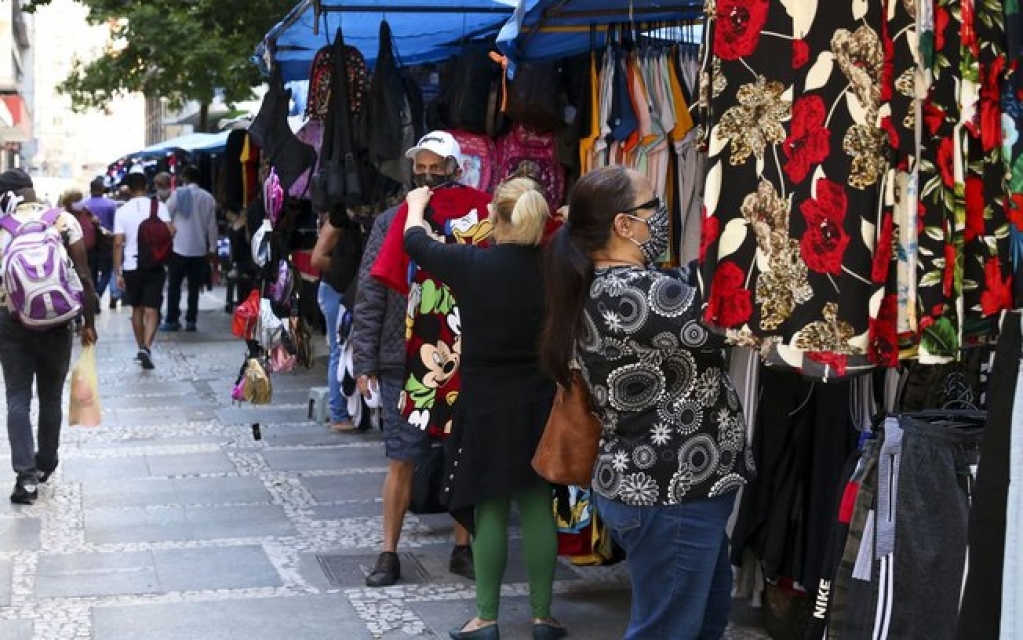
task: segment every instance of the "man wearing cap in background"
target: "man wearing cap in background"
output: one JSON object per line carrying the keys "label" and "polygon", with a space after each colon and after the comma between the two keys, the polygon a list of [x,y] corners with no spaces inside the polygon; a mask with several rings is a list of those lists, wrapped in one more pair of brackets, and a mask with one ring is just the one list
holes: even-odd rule
{"label": "man wearing cap in background", "polygon": [[[415,466],[449,433],[459,389],[459,368],[461,348],[459,313],[456,302],[446,286],[421,269],[410,270],[410,260],[404,249],[403,232],[408,209],[407,204],[401,204],[388,230],[369,274],[399,295],[415,302],[407,306],[404,374],[399,393],[390,393],[388,388],[381,389],[384,401],[398,404],[398,414],[385,430],[389,466],[384,488],[384,548],[373,571],[367,578],[368,586],[382,586],[394,583],[401,576],[396,548],[404,515],[410,504]],[[414,187],[427,186],[433,190],[426,217],[434,236],[441,242],[483,244],[490,230],[488,214],[489,195],[460,183],[462,156],[458,142],[446,131],[433,131],[424,136],[405,155],[412,162]],[[450,571],[471,578],[475,577],[468,530],[455,523],[455,544],[449,565]],[[379,391],[379,372],[358,371],[360,389]]]}
{"label": "man wearing cap in background", "polygon": [[[7,411],[7,429],[16,481],[10,500],[15,503],[29,505],[38,498],[38,484],[46,482],[58,465],[58,451],[62,419],[62,394],[70,363],[73,333],[71,321],[46,330],[28,329],[7,308],[7,291],[0,282],[0,361],[4,377]],[[42,218],[49,208],[37,201],[31,178],[18,168],[0,174],[0,214],[13,216],[19,224]],[[81,284],[84,302],[96,300],[88,263],[82,228],[74,215],[62,211],[53,224],[61,235]],[[83,345],[95,344],[97,337],[94,321],[95,304],[82,304],[84,320],[80,338]],[[38,442],[34,436],[30,413],[34,384],[38,395]],[[13,236],[5,229],[0,229],[0,259],[5,256]]]}
{"label": "man wearing cap in background", "polygon": [[109,305],[110,309],[116,309],[121,293],[113,276],[113,226],[117,203],[105,196],[106,189],[103,177],[97,177],[90,184],[90,197],[82,202],[82,206],[99,219],[100,223],[100,236],[97,240],[95,269],[92,274],[95,284],[97,297],[102,297],[108,285],[110,286],[110,298]]}

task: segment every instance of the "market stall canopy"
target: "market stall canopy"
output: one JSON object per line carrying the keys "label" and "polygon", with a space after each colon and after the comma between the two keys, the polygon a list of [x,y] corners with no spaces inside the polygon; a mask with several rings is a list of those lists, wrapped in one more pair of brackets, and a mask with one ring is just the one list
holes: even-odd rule
{"label": "market stall canopy", "polygon": [[270,60],[280,67],[284,82],[307,79],[311,63],[317,51],[328,43],[339,27],[342,31],[345,43],[358,49],[372,68],[378,49],[378,37],[381,20],[386,19],[392,29],[396,51],[403,65],[419,64],[447,59],[457,52],[461,42],[495,35],[514,10],[510,3],[494,0],[302,0],[268,33],[256,50],[256,61],[265,71]]}
{"label": "market stall canopy", "polygon": [[227,138],[231,131],[225,131],[218,133],[194,133],[160,142],[145,148],[131,156],[154,154],[171,151],[175,149],[179,149],[190,152],[196,152],[215,153],[223,151],[226,147]]}
{"label": "market stall canopy", "polygon": [[603,45],[609,25],[630,24],[646,30],[655,29],[661,26],[675,28],[684,23],[692,23],[702,17],[704,0],[520,0],[514,12],[497,37],[498,48],[513,61],[555,59],[582,53]]}

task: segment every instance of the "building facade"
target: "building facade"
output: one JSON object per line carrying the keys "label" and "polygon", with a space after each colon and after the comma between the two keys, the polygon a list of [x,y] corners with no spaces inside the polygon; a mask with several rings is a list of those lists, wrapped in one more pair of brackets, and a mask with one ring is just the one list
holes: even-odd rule
{"label": "building facade", "polygon": [[33,38],[36,43],[34,61],[35,91],[32,101],[34,120],[32,153],[29,157],[32,175],[59,178],[71,181],[82,189],[94,176],[105,172],[110,163],[145,146],[145,101],[141,95],[132,94],[114,99],[102,109],[76,113],[72,109],[70,98],[58,92],[57,87],[68,77],[76,60],[86,62],[100,56],[114,45],[109,24],[91,25],[86,22],[87,7],[72,0],[54,0],[51,4],[40,8],[33,16]]}

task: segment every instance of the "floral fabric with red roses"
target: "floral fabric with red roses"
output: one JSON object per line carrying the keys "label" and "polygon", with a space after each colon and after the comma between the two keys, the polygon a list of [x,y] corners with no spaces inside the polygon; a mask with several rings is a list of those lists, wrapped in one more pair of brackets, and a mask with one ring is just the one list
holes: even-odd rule
{"label": "floral fabric with red roses", "polygon": [[1003,161],[1000,148],[999,101],[1004,65],[1001,5],[993,0],[954,0],[964,7],[964,17],[943,14],[951,0],[862,0],[832,3],[771,0],[716,0],[707,4],[701,84],[702,140],[708,152],[700,260],[705,322],[725,332],[732,343],[757,348],[765,360],[823,380],[855,375],[877,366],[895,366],[907,346],[933,361],[954,357],[964,340],[964,329],[986,335],[995,327],[991,319],[1012,303]]}

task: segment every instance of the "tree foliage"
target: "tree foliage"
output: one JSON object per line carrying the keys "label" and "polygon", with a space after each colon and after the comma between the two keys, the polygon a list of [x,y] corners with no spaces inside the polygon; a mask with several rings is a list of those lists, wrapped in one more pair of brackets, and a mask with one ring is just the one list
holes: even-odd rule
{"label": "tree foliage", "polygon": [[[166,98],[173,109],[192,99],[207,106],[219,91],[227,104],[251,98],[251,88],[260,82],[259,74],[250,59],[255,45],[271,27],[285,15],[296,0],[78,0],[88,8],[88,21],[93,24],[110,24],[112,38],[102,56],[90,61],[74,60],[71,73],[57,89],[71,97],[74,109],[102,108],[115,96],[130,92],[139,92],[147,96]],[[50,4],[50,0],[26,1],[26,12]]]}

